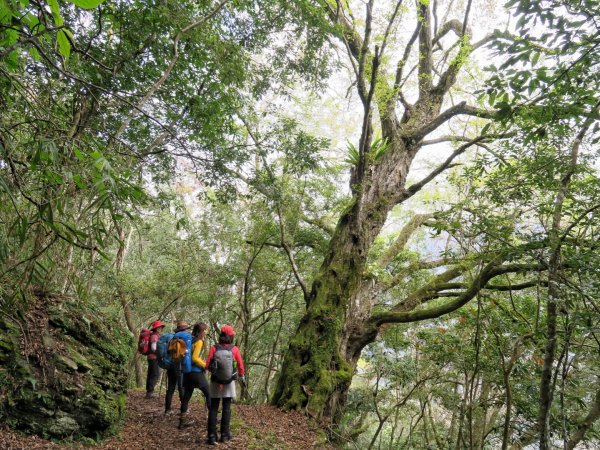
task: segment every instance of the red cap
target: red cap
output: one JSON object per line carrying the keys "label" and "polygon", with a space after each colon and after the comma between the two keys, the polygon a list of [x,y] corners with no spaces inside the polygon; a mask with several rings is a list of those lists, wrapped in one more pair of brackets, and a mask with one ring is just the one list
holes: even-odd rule
{"label": "red cap", "polygon": [[155,330],[161,327],[165,327],[165,323],[164,325],[161,321],[156,321],[152,323],[151,328],[153,330]]}
{"label": "red cap", "polygon": [[235,332],[233,328],[229,325],[224,325],[221,329],[221,333],[227,335],[227,336],[231,336],[235,335]]}

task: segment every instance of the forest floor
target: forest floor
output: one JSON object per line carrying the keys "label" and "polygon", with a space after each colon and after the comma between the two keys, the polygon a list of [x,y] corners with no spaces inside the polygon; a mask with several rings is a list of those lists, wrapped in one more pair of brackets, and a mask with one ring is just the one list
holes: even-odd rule
{"label": "forest floor", "polygon": [[[74,443],[58,444],[33,436],[28,436],[0,427],[0,449],[13,450],[25,450],[96,449],[107,450],[164,449],[174,450],[181,449],[217,448],[224,449],[276,449],[287,450],[316,448],[321,449],[333,449],[334,447],[324,443],[324,433],[311,425],[305,416],[299,412],[284,412],[270,405],[248,405],[236,404],[232,406],[231,430],[234,438],[228,443],[219,443],[215,448],[205,444],[206,432],[207,411],[199,396],[194,396],[190,405],[190,415],[196,422],[194,426],[181,430],[177,429],[179,415],[164,416],[163,411],[164,396],[153,399],[144,399],[144,392],[130,391],[128,396],[126,420],[120,433],[95,445],[84,445]],[[173,402],[175,409],[179,406],[176,393]]]}

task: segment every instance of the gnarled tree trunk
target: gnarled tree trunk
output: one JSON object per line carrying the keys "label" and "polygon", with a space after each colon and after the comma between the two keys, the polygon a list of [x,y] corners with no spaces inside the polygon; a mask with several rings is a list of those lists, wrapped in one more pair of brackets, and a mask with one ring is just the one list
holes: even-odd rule
{"label": "gnarled tree trunk", "polygon": [[[407,176],[414,158],[425,143],[425,137],[459,114],[487,116],[491,114],[460,103],[441,112],[444,100],[469,50],[478,46],[469,44],[466,32],[467,12],[462,23],[454,20],[433,31],[428,2],[417,2],[417,18],[415,32],[397,66],[394,84],[390,86],[380,72],[384,50],[402,2],[397,2],[380,46],[370,49],[372,0],[367,5],[364,35],[358,33],[351,15],[340,1],[328,10],[330,18],[342,31],[339,37],[349,52],[355,68],[356,84],[364,109],[364,118],[359,146],[359,159],[352,168],[350,182],[353,198],[352,204],[341,216],[331,240],[326,257],[309,291],[305,292],[306,311],[287,351],[273,399],[274,404],[287,408],[304,408],[314,416],[335,419],[344,403],[361,350],[375,339],[380,329],[388,323],[407,322],[439,316],[466,304],[493,276],[520,268],[497,269],[500,259],[485,267],[472,286],[447,304],[428,311],[413,311],[418,306],[444,289],[442,285],[459,276],[465,269],[451,269],[436,278],[431,284],[409,296],[403,303],[384,314],[373,315],[373,306],[379,290],[376,283],[364,275],[369,252],[391,209],[409,198],[442,172],[452,166],[453,159],[487,137],[481,136],[471,139],[460,138],[464,143],[426,177],[407,187]],[[450,31],[458,35],[458,56],[449,63],[441,73],[433,70],[433,45]],[[408,103],[402,92],[404,81],[403,70],[416,40],[419,54],[417,68],[418,99],[412,104]],[[378,110],[384,147],[372,145],[372,118],[375,105]],[[401,118],[395,113],[398,104],[404,106]],[[380,263],[383,268],[395,255]],[[394,249],[402,250],[405,240]]]}

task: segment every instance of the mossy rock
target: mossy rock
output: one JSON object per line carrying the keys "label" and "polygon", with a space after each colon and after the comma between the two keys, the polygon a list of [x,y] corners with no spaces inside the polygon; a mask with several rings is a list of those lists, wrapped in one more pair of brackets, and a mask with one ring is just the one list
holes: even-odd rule
{"label": "mossy rock", "polygon": [[0,421],[19,430],[57,440],[70,439],[97,439],[116,432],[124,417],[127,380],[126,366],[134,346],[131,337],[119,324],[112,323],[99,312],[65,298],[36,298],[32,299],[30,310],[8,315],[0,314]]}

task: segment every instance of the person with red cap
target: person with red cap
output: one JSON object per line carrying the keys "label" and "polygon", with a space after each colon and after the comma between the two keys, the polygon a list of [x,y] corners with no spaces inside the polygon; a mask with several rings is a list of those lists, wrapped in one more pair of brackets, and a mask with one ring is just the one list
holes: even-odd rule
{"label": "person with red cap", "polygon": [[160,376],[160,370],[157,357],[158,341],[162,331],[166,325],[159,320],[153,322],[150,328],[152,332],[150,339],[149,347],[147,355],[148,369],[146,383],[146,398],[152,398],[158,396],[154,391]]}
{"label": "person with red cap", "polygon": [[[217,438],[216,427],[219,405],[222,398],[223,403],[220,428],[221,434],[221,442],[226,442],[232,439],[230,431],[231,403],[232,398],[236,396],[235,380],[239,378],[244,383],[244,367],[239,348],[233,344],[234,329],[229,325],[224,325],[220,331],[219,343],[211,347],[206,363],[211,373],[211,380],[209,389],[211,400],[207,427],[208,431],[207,444],[216,446]],[[234,360],[238,368],[232,367]]]}

